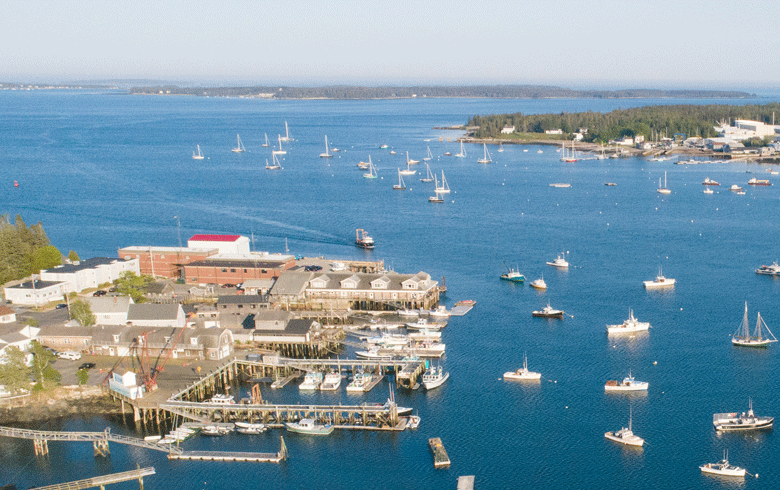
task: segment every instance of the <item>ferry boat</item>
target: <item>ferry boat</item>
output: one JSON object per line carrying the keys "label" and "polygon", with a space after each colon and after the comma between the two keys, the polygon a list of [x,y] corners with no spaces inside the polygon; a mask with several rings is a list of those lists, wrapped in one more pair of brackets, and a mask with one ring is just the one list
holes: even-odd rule
{"label": "ferry boat", "polygon": [[218,394],[209,399],[209,403],[224,404],[236,404],[234,397],[226,394]]}
{"label": "ferry boat", "polygon": [[375,245],[374,239],[368,235],[366,231],[362,229],[356,229],[356,239],[355,244],[359,247],[365,249],[374,249]]}
{"label": "ferry boat", "polygon": [[507,281],[514,282],[524,282],[525,276],[515,269],[509,268],[508,272],[501,274],[500,278]]}
{"label": "ferry boat", "polygon": [[547,286],[545,282],[541,276],[540,278],[535,280],[530,283],[530,286],[536,289],[542,290],[546,290]]}
{"label": "ferry boat", "polygon": [[423,385],[427,390],[431,390],[436,388],[440,386],[447,380],[449,376],[449,372],[443,372],[442,366],[430,367],[423,375],[422,378]]}
{"label": "ferry boat", "polygon": [[722,460],[717,463],[709,463],[702,465],[699,467],[702,473],[724,476],[743,477],[746,475],[746,469],[731,465],[728,460],[728,454],[726,450],[724,450],[724,456]]}
{"label": "ferry boat", "polygon": [[621,381],[610,380],[605,383],[605,391],[644,391],[648,390],[649,384],[648,382],[636,381],[630,372],[629,375]]}
{"label": "ferry boat", "polygon": [[748,185],[759,186],[770,186],[771,184],[769,180],[761,179],[757,179],[754,177],[748,181]]}
{"label": "ferry boat", "polygon": [[[732,343],[734,346],[749,347],[768,347],[770,343],[777,342],[777,340],[761,317],[759,312],[757,315],[757,320],[756,325],[752,334],[750,332],[750,327],[748,319],[747,303],[745,303],[745,309],[743,319],[738,329],[732,336]],[[766,329],[766,334],[763,333]]]}
{"label": "ferry boat", "polygon": [[565,254],[561,253],[555,260],[550,262],[546,262],[547,265],[559,268],[567,268],[569,267],[569,263],[565,260]]}
{"label": "ferry boat", "polygon": [[643,281],[644,287],[647,289],[671,287],[675,286],[676,280],[671,278],[666,278],[662,273],[661,267],[659,269],[659,273],[654,280],[648,281]]}
{"label": "ferry boat", "polygon": [[541,376],[541,373],[529,371],[527,367],[527,357],[524,353],[523,367],[512,372],[505,372],[503,376],[505,380],[540,380]]}
{"label": "ferry boat", "polygon": [[533,317],[548,318],[563,318],[564,312],[563,310],[558,310],[551,307],[549,303],[541,310],[531,312]]}
{"label": "ferry boat", "polygon": [[762,265],[759,269],[755,270],[756,274],[777,276],[780,275],[780,265],[775,260],[771,266]]}
{"label": "ferry boat", "polygon": [[288,431],[308,435],[329,435],[333,432],[334,428],[332,424],[317,424],[315,419],[309,418],[305,418],[297,422],[289,422],[285,423],[285,426]]}
{"label": "ferry boat", "polygon": [[748,412],[736,413],[717,413],[713,415],[713,425],[717,431],[738,431],[768,429],[773,427],[773,417],[756,416],[753,411],[752,406],[752,400],[749,400],[749,408]]}
{"label": "ferry boat", "polygon": [[634,434],[632,430],[632,414],[630,411],[629,428],[622,428],[618,431],[605,433],[605,438],[621,444],[640,447],[644,445],[644,440],[640,437]]}
{"label": "ferry boat", "polygon": [[702,182],[702,185],[711,186],[719,186],[720,184],[719,182],[712,180],[708,178],[704,178],[706,179]]}
{"label": "ferry boat", "polygon": [[320,390],[325,391],[336,391],[340,387],[341,383],[341,377],[340,373],[327,373],[325,376],[323,381],[319,388]]}
{"label": "ferry boat", "polygon": [[303,391],[312,390],[316,390],[320,385],[322,383],[323,377],[322,373],[316,372],[310,372],[305,374],[303,382],[299,386],[299,390]]}
{"label": "ferry boat", "polygon": [[633,310],[629,309],[629,318],[621,324],[613,325],[607,325],[607,330],[608,334],[637,332],[650,330],[650,322],[640,322],[633,316]]}

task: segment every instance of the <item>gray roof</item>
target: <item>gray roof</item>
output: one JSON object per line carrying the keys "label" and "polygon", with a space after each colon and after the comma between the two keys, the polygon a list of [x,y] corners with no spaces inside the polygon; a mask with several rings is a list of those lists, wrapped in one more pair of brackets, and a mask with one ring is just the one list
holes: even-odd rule
{"label": "gray roof", "polygon": [[41,325],[38,337],[93,337],[100,327],[90,326],[92,327],[84,327],[80,326],[74,327],[62,326],[64,325],[51,324],[53,325]]}
{"label": "gray roof", "polygon": [[101,257],[97,257],[70,264],[64,264],[41,272],[56,273],[71,273],[86,269],[91,269],[101,265],[107,265],[116,262],[125,262],[126,259]]}
{"label": "gray roof", "polygon": [[149,284],[144,288],[144,292],[152,294],[162,294],[168,287],[168,290],[173,291],[173,287],[171,282],[164,281],[162,282],[153,282]]}
{"label": "gray roof", "polygon": [[[288,322],[287,325],[283,331],[274,331],[274,335],[282,335],[299,336],[304,335],[310,331],[315,321],[311,319],[293,319]],[[257,334],[261,335],[270,333],[268,330],[254,330]]]}
{"label": "gray roof", "polygon": [[266,260],[250,260],[228,259],[204,259],[186,264],[185,267],[193,267],[191,266],[203,267],[243,268],[252,269],[262,268],[265,269],[276,269],[280,267],[284,267],[288,260],[280,260],[276,261]]}
{"label": "gray roof", "polygon": [[[35,289],[41,289],[60,284],[66,284],[62,281],[44,281],[35,279]],[[32,290],[33,288],[31,281],[29,281],[13,286],[9,286],[6,288],[13,289],[28,289]]]}
{"label": "gray roof", "polygon": [[217,304],[253,304],[268,303],[268,295],[222,295],[218,297]]}
{"label": "gray roof", "polygon": [[309,281],[315,274],[311,272],[287,271],[283,271],[277,279],[271,291],[271,295],[278,296],[299,295],[303,293]]}
{"label": "gray roof", "polygon": [[7,334],[2,335],[2,340],[8,343],[20,342],[21,341],[30,340],[29,337],[19,332],[12,332]]}
{"label": "gray roof", "polygon": [[106,313],[123,313],[127,312],[131,303],[129,296],[109,296],[99,297],[89,296],[84,299],[88,302],[93,313],[97,314]]}
{"label": "gray roof", "polygon": [[[435,281],[431,280],[430,276],[426,273],[421,271],[415,274],[401,274],[389,272],[385,273],[358,273],[348,272],[342,273],[334,272],[318,273],[316,278],[322,278],[327,281],[324,289],[341,289],[341,282],[347,279],[355,280],[357,284],[356,290],[374,290],[371,285],[372,282],[379,280],[387,284],[386,290],[404,290],[402,283],[410,279],[422,282],[426,284],[423,290],[428,289]],[[315,290],[321,288],[312,288]]]}
{"label": "gray roof", "polygon": [[131,304],[128,309],[128,321],[143,320],[174,320],[178,318],[178,312],[181,307],[177,304],[161,304],[145,303],[143,304]]}

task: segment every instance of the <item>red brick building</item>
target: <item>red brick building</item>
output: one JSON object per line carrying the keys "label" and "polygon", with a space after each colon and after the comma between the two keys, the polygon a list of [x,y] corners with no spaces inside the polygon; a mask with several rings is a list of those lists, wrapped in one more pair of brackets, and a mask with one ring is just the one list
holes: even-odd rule
{"label": "red brick building", "polygon": [[219,249],[215,248],[144,247],[140,246],[129,246],[118,250],[119,257],[125,259],[138,258],[141,274],[177,279],[181,277],[183,264],[206,259],[217,254]]}
{"label": "red brick building", "polygon": [[295,260],[293,256],[287,255],[263,255],[256,258],[251,256],[239,258],[213,257],[189,263],[183,266],[186,283],[191,284],[238,284],[251,279],[261,279],[278,277],[282,271],[295,267]]}

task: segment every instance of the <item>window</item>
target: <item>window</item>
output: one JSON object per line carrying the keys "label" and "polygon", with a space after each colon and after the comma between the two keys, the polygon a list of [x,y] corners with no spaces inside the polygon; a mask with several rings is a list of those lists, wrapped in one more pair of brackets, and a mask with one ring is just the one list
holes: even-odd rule
{"label": "window", "polygon": [[235,273],[236,271],[236,269],[235,268],[231,268],[230,271],[231,273]]}
{"label": "window", "polygon": [[220,270],[224,273],[228,272],[227,271],[227,270],[228,269],[224,268]]}
{"label": "window", "polygon": [[63,344],[70,344],[70,339],[66,338],[64,339],[63,340]]}
{"label": "window", "polygon": [[243,307],[243,305],[242,304],[238,304],[237,307],[237,308],[242,309]]}
{"label": "window", "polygon": [[245,274],[249,272],[248,271],[247,269],[243,269],[243,271]]}

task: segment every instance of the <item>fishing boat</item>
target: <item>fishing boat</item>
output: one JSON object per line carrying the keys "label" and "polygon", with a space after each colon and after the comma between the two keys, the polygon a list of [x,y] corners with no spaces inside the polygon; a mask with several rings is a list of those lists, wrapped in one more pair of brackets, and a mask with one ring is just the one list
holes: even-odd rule
{"label": "fishing boat", "polygon": [[757,179],[754,177],[748,181],[748,185],[757,186],[770,186],[771,184],[769,180],[761,179]]}
{"label": "fishing boat", "polygon": [[428,390],[434,389],[442,385],[447,380],[449,376],[449,372],[443,372],[442,366],[436,366],[430,368],[423,374],[422,379],[423,386]]}
{"label": "fishing boat", "polygon": [[266,164],[265,168],[271,170],[275,170],[282,169],[281,165],[277,158],[276,154],[272,152],[272,164],[269,164],[267,158],[266,160]]}
{"label": "fishing boat", "polygon": [[447,151],[444,154],[444,156],[450,156],[452,155],[451,152]]}
{"label": "fishing boat", "polygon": [[396,190],[405,190],[406,188],[405,183],[404,183],[400,168],[398,170],[398,177],[399,179],[398,184],[393,185],[393,189]]}
{"label": "fishing boat", "polygon": [[374,249],[375,245],[374,239],[368,235],[366,231],[362,229],[356,229],[356,239],[355,243],[358,247],[366,249]]}
{"label": "fishing boat", "polygon": [[264,432],[267,428],[264,424],[260,423],[239,422],[235,422],[236,431],[243,434],[251,435],[255,435]]}
{"label": "fishing boat", "polygon": [[428,316],[434,318],[448,318],[451,316],[450,312],[446,310],[446,306],[440,305],[436,308],[428,311]]}
{"label": "fishing boat", "polygon": [[352,382],[347,385],[346,390],[348,392],[365,392],[367,387],[369,386],[373,380],[372,374],[368,373],[357,373],[353,378]]}
{"label": "fishing boat", "polygon": [[299,386],[299,390],[304,391],[310,391],[318,389],[321,384],[323,380],[323,374],[319,372],[309,372],[304,375],[304,380]]}
{"label": "fishing boat", "polygon": [[739,431],[767,429],[773,427],[773,417],[756,416],[752,408],[752,399],[749,399],[749,411],[740,413],[717,413],[713,415],[713,424],[716,430],[721,431]]}
{"label": "fishing boat", "polygon": [[621,381],[610,380],[605,383],[605,391],[609,392],[612,391],[647,391],[649,387],[649,382],[636,381],[629,371],[629,375]]}
{"label": "fishing boat", "polygon": [[264,137],[265,141],[261,146],[264,147],[270,147],[270,144],[268,138],[267,133],[264,133]]}
{"label": "fishing boat", "polygon": [[326,374],[322,383],[319,387],[320,390],[325,391],[334,391],[338,389],[341,384],[341,377],[340,373],[335,372],[331,372]]}
{"label": "fishing boat", "polygon": [[241,140],[240,141],[240,137],[237,133],[237,147],[232,149],[232,152],[237,153],[245,152],[245,149],[243,144]]}
{"label": "fishing boat", "polygon": [[385,360],[391,360],[395,357],[395,353],[382,346],[375,346],[377,345],[369,347],[366,351],[356,351],[355,354],[357,357],[365,359],[382,361]]}
{"label": "fishing boat", "polygon": [[236,403],[234,397],[226,394],[217,394],[207,401],[211,403],[227,405]]}
{"label": "fishing boat", "polygon": [[417,171],[412,169],[410,169],[408,162],[405,170],[399,170],[399,173],[403,175],[412,175],[416,174]]}
{"label": "fishing boat", "polygon": [[463,141],[460,141],[460,152],[454,155],[455,157],[460,158],[465,158],[467,155],[464,148]]}
{"label": "fishing boat", "polygon": [[535,280],[530,283],[530,286],[536,289],[542,290],[546,290],[547,288],[546,282],[544,281],[543,277],[539,277],[541,278]]}
{"label": "fishing boat", "polygon": [[282,147],[282,138],[279,134],[278,137],[279,148],[278,150],[274,150],[273,149],[272,154],[286,154],[287,152]]}
{"label": "fishing boat", "polygon": [[320,158],[332,158],[333,156],[330,152],[327,139],[327,135],[325,135],[325,152],[320,154]]}
{"label": "fishing boat", "polygon": [[419,416],[415,415],[409,415],[407,419],[407,423],[406,427],[409,429],[416,429],[419,427],[421,420]]}
{"label": "fishing boat", "polygon": [[763,264],[759,269],[756,270],[756,274],[777,276],[780,275],[780,266],[777,261],[774,261],[772,265],[768,266]]}
{"label": "fishing boat", "polygon": [[426,164],[426,175],[425,177],[420,179],[421,182],[433,182],[434,180],[434,176],[428,164]]}
{"label": "fishing boat", "polygon": [[395,155],[396,153],[396,151],[394,150],[392,150],[388,153],[391,155]]}
{"label": "fishing boat", "polygon": [[193,154],[192,158],[196,160],[202,160],[205,158],[204,157],[198,144],[197,146],[197,151],[195,152],[193,152]]}
{"label": "fishing boat", "polygon": [[703,182],[702,181],[702,185],[709,186],[718,186],[721,184],[720,183],[714,180],[708,179],[710,178],[705,178]]}
{"label": "fishing boat", "polygon": [[640,447],[644,444],[644,440],[640,437],[635,435],[632,430],[632,411],[630,411],[629,428],[622,428],[618,431],[614,432],[605,432],[605,438],[621,444]]}
{"label": "fishing boat", "polygon": [[445,327],[447,323],[441,322],[431,322],[424,318],[421,318],[414,322],[405,323],[405,328],[413,330],[431,330],[435,331]]}
{"label": "fishing boat", "polygon": [[286,429],[291,432],[309,435],[329,435],[333,432],[334,428],[332,424],[317,424],[315,419],[311,418],[304,418],[297,422],[289,422],[285,423]]}
{"label": "fishing boat", "polygon": [[396,310],[396,313],[401,316],[410,317],[418,317],[419,315],[419,310],[414,310],[404,308],[406,309],[402,309]]}
{"label": "fishing boat", "polygon": [[629,318],[621,324],[611,325],[607,325],[607,333],[609,334],[630,333],[649,330],[650,326],[650,322],[640,322],[634,317],[633,310],[629,309]]}
{"label": "fishing boat", "polygon": [[757,322],[752,334],[750,332],[750,327],[748,319],[748,312],[747,303],[745,303],[745,307],[743,319],[738,329],[732,336],[732,343],[734,346],[749,347],[768,347],[770,343],[777,342],[777,340],[761,317],[760,312],[757,315]]}
{"label": "fishing boat", "polygon": [[478,158],[478,163],[485,164],[491,163],[493,161],[492,160],[488,151],[485,143],[483,143],[483,149],[484,153],[483,158],[479,159]]}
{"label": "fishing boat", "polygon": [[551,307],[549,303],[541,310],[533,311],[532,314],[533,317],[544,318],[563,318],[564,312],[563,310],[558,310]]}
{"label": "fishing boat", "polygon": [[702,473],[722,476],[743,477],[746,475],[746,470],[737,466],[731,465],[728,460],[728,453],[725,449],[723,459],[716,463],[709,463],[702,465],[699,467]]}
{"label": "fishing boat", "polygon": [[369,158],[369,165],[368,172],[364,173],[362,177],[369,179],[376,179],[377,177],[377,173],[376,168],[373,164]]}
{"label": "fishing boat", "polygon": [[529,371],[527,367],[527,357],[524,352],[523,367],[515,371],[509,372],[505,372],[503,376],[505,380],[540,380],[541,376],[541,373]]}
{"label": "fishing boat", "polygon": [[509,267],[508,271],[500,275],[500,279],[512,282],[525,282],[525,276],[515,269]]}
{"label": "fishing boat", "polygon": [[442,171],[442,180],[440,183],[434,179],[436,182],[435,188],[435,192],[438,194],[443,194],[450,193],[450,189],[447,182],[446,178],[445,178],[443,170]]}
{"label": "fishing boat", "polygon": [[655,279],[650,281],[643,281],[644,287],[647,289],[653,289],[671,287],[675,286],[676,280],[672,278],[667,278],[663,276],[661,268],[659,266],[659,272]]}
{"label": "fishing boat", "polygon": [[432,153],[429,147],[427,147],[427,153],[426,157],[423,158],[423,161],[430,161],[434,158],[433,157]]}
{"label": "fishing boat", "polygon": [[661,185],[661,181],[659,177],[659,187],[657,191],[658,193],[663,194],[670,194],[671,190],[667,188],[666,179],[666,170],[664,173],[664,183],[662,187]]}
{"label": "fishing boat", "polygon": [[569,263],[565,260],[565,253],[561,253],[555,260],[550,262],[546,262],[547,265],[559,268],[567,268],[569,267]]}
{"label": "fishing boat", "polygon": [[443,203],[444,201],[443,197],[442,196],[438,191],[435,196],[431,196],[428,198],[429,202],[434,203]]}
{"label": "fishing boat", "polygon": [[292,141],[292,139],[289,134],[289,130],[288,125],[286,120],[285,123],[285,137],[281,137],[280,135],[280,141],[284,141],[287,142]]}
{"label": "fishing boat", "polygon": [[407,166],[408,165],[420,164],[418,160],[414,160],[409,158],[409,153],[407,150],[406,155]]}
{"label": "fishing boat", "polygon": [[383,149],[387,149],[388,147],[388,145],[387,144],[383,144],[378,148]]}

